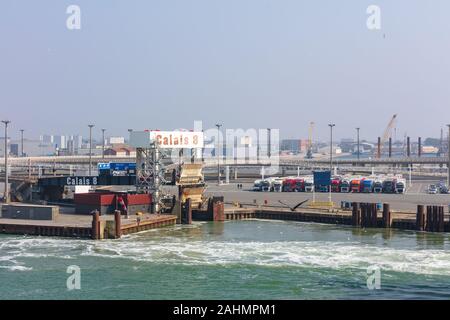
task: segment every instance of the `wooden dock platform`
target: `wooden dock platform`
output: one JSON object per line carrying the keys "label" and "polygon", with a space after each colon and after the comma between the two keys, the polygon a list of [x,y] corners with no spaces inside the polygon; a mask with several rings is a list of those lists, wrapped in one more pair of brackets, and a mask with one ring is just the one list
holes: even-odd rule
{"label": "wooden dock platform", "polygon": [[[41,236],[69,237],[89,239],[100,239],[117,238],[115,231],[115,217],[110,215],[99,217],[98,225],[99,229],[96,234],[93,222],[93,217],[90,215],[60,214],[53,220],[8,219],[0,218],[0,234],[15,234]],[[131,216],[128,218],[121,219],[120,228],[120,235],[124,235],[175,224],[176,216],[170,215],[145,214],[140,216]],[[107,228],[112,225],[113,230]]]}
{"label": "wooden dock platform", "polygon": [[252,208],[241,208],[229,207],[225,208],[225,216],[226,220],[256,219],[264,219],[288,221],[314,222],[319,223],[346,225],[364,228],[368,227],[375,228],[391,228],[407,230],[438,232],[450,232],[450,217],[443,214],[443,207],[435,206],[428,206],[425,213],[424,206],[418,206],[418,212],[407,212],[393,211],[389,210],[389,205],[385,204],[383,210],[378,210],[371,204],[360,204],[366,206],[352,210],[324,209],[301,208],[294,211],[283,208],[273,208],[261,206]]}

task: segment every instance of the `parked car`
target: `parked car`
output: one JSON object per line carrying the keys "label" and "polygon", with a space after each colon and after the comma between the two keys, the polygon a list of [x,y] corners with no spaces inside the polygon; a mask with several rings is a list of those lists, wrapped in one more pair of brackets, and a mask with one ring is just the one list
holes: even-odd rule
{"label": "parked car", "polygon": [[448,194],[449,192],[449,188],[445,185],[440,185],[439,190],[440,193],[443,194]]}
{"label": "parked car", "polygon": [[436,185],[432,184],[428,186],[428,194],[436,194],[438,193],[438,189]]}

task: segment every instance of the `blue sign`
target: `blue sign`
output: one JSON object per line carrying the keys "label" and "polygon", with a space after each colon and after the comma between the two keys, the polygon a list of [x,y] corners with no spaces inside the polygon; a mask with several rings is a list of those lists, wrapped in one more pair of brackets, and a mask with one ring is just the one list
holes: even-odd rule
{"label": "blue sign", "polygon": [[113,171],[122,171],[135,170],[136,168],[136,163],[110,163],[110,169]]}
{"label": "blue sign", "polygon": [[110,168],[110,163],[98,163],[98,170],[109,170]]}
{"label": "blue sign", "polygon": [[317,186],[330,186],[331,184],[331,171],[315,171],[314,173],[313,171],[314,181],[314,185]]}
{"label": "blue sign", "polygon": [[98,163],[98,170],[103,170],[122,171],[135,170],[136,168],[136,163],[119,163],[111,162],[109,163]]}

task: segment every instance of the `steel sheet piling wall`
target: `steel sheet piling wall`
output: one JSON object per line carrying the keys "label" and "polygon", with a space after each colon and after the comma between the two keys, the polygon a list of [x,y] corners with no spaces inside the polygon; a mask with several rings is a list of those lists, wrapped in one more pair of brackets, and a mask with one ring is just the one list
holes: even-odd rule
{"label": "steel sheet piling wall", "polygon": [[419,205],[417,206],[416,221],[416,227],[418,231],[424,231],[426,222],[425,215],[425,208],[423,205]]}
{"label": "steel sheet piling wall", "polygon": [[390,209],[390,205],[386,203],[384,203],[383,206],[383,226],[386,228],[391,228],[392,224],[392,218]]}
{"label": "steel sheet piling wall", "polygon": [[352,225],[356,226],[360,226],[361,224],[361,215],[360,204],[356,202],[353,202],[352,205]]}

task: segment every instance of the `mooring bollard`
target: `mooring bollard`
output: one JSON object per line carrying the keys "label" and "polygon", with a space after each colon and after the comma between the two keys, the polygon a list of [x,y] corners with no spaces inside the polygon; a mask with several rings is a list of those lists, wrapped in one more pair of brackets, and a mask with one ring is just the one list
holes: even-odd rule
{"label": "mooring bollard", "polygon": [[386,228],[391,228],[392,224],[392,220],[390,208],[390,204],[384,203],[383,206],[383,226]]}
{"label": "mooring bollard", "polygon": [[122,234],[121,229],[121,214],[120,210],[115,210],[114,214],[115,230],[115,237],[116,239],[120,238]]}
{"label": "mooring bollard", "polygon": [[417,206],[416,221],[416,229],[419,231],[424,231],[425,229],[425,208],[423,205],[419,205]]}
{"label": "mooring bollard", "polygon": [[94,210],[96,211],[91,212],[93,217],[92,224],[92,239],[97,240],[100,238],[100,215],[98,210]]}
{"label": "mooring bollard", "polygon": [[224,207],[224,203],[222,202],[216,202],[214,203],[213,214],[213,220],[216,221],[225,221]]}

